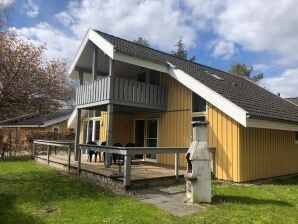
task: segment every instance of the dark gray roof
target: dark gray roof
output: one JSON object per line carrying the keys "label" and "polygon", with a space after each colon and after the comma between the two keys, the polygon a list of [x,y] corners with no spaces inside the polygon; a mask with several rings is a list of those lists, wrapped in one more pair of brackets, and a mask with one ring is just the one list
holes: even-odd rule
{"label": "dark gray roof", "polygon": [[[163,65],[167,65],[167,61],[176,66],[196,79],[213,90],[243,109],[252,117],[257,117],[261,119],[277,120],[294,123],[298,123],[298,107],[284,99],[268,91],[245,78],[203,65],[189,61],[181,59],[166,53],[128,41],[124,39],[117,37],[99,31],[95,31],[114,46],[116,51],[126,55],[142,59]],[[216,78],[210,74],[214,74],[222,79]]]}
{"label": "dark gray roof", "polygon": [[297,105],[298,107],[298,97],[293,97],[292,98],[288,98],[286,99]]}
{"label": "dark gray roof", "polygon": [[51,120],[57,119],[68,115],[70,116],[72,112],[72,110],[66,109],[64,110],[60,110],[55,112],[37,113],[33,113],[17,117],[2,121],[0,121],[0,125],[4,125],[2,126],[9,125],[15,125],[19,126],[26,125],[43,125],[47,122]]}

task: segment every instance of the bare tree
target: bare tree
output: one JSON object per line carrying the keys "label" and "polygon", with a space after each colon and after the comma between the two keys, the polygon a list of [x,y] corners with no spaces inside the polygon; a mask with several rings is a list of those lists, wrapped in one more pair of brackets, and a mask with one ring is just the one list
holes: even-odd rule
{"label": "bare tree", "polygon": [[64,100],[68,99],[69,95],[70,89],[66,87],[66,63],[58,60],[46,61],[43,56],[45,50],[45,46],[35,46],[27,41],[19,39],[15,33],[8,31],[4,32],[1,32],[0,39],[0,119],[18,115],[29,112],[36,111],[44,111],[53,110],[59,108]]}

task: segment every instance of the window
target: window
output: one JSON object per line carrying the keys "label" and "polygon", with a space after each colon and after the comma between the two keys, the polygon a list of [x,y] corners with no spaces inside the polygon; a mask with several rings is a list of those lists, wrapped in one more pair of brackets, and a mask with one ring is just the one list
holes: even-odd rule
{"label": "window", "polygon": [[142,72],[142,73],[137,74],[137,81],[142,82],[146,82],[146,72]]}
{"label": "window", "polygon": [[151,84],[158,85],[159,85],[160,81],[160,73],[159,71],[151,70],[148,72],[144,72],[137,74],[137,81]]}
{"label": "window", "polygon": [[[158,120],[156,119],[149,119],[151,120],[147,120],[147,124],[146,139],[146,146],[149,147],[157,147],[158,143]],[[156,154],[146,154],[146,160],[156,160]]]}
{"label": "window", "polygon": [[149,82],[150,84],[159,85],[160,79],[160,72],[154,70],[150,70],[149,78]]}
{"label": "window", "polygon": [[206,110],[206,100],[205,100],[201,97],[198,95],[194,93],[192,93],[192,112],[205,112]]}
{"label": "window", "polygon": [[59,125],[55,125],[57,126],[53,126],[52,129],[53,132],[59,132],[60,130]]}

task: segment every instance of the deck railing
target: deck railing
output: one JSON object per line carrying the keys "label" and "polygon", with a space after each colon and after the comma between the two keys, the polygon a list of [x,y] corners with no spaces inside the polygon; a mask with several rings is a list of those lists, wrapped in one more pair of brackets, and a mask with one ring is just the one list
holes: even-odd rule
{"label": "deck railing", "polygon": [[174,173],[177,180],[179,177],[179,154],[182,153],[186,153],[188,149],[187,147],[126,147],[104,146],[99,146],[93,145],[79,144],[78,147],[78,173],[80,173],[81,167],[81,158],[82,150],[91,150],[95,151],[108,153],[113,154],[123,155],[124,157],[124,172],[123,183],[125,187],[126,187],[130,186],[131,180],[130,182],[131,174],[131,164],[132,156],[136,155],[145,154],[173,154],[175,155],[174,170],[175,168]]}
{"label": "deck railing", "polygon": [[134,106],[145,107],[150,107],[162,109],[166,109],[166,91],[165,87],[160,86],[141,82],[120,77],[106,77],[90,83],[85,84],[77,88],[76,93],[76,105],[82,105],[96,103],[100,103],[105,104],[110,101],[114,103],[119,104]]}

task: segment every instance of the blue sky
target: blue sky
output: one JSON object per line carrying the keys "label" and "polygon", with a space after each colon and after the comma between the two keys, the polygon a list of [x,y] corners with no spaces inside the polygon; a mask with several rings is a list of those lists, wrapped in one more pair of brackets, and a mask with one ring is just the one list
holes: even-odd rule
{"label": "blue sky", "polygon": [[65,58],[70,61],[79,45],[80,41],[88,28],[93,28],[131,40],[141,36],[149,40],[152,47],[168,52],[174,49],[175,43],[181,36],[187,47],[189,56],[196,56],[197,62],[227,71],[232,63],[243,63],[254,67],[255,73],[263,72],[266,78],[259,84],[275,93],[280,92],[282,96],[289,97],[298,96],[298,34],[297,30],[298,18],[298,7],[295,0],[278,1],[274,0],[252,1],[238,0],[190,0],[186,1],[168,0],[155,0],[151,1],[137,0],[78,0],[74,1],[52,0],[0,0],[1,5],[11,5],[11,29],[15,30],[20,37],[28,39],[39,45],[46,43],[48,50],[46,54],[46,58]]}

